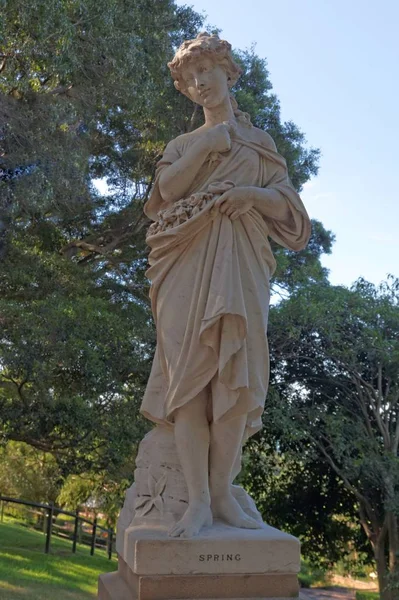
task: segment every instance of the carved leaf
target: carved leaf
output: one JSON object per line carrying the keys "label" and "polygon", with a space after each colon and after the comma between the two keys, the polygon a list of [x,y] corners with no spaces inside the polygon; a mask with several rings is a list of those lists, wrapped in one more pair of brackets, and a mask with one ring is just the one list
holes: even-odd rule
{"label": "carved leaf", "polygon": [[154,500],[152,499],[151,498],[143,508],[142,512],[141,512],[140,516],[144,516],[150,512],[154,505]]}
{"label": "carved leaf", "polygon": [[155,489],[156,491],[156,483],[157,483],[155,478],[149,471],[148,476],[148,482],[149,492],[151,496],[151,497],[155,497],[157,495]]}
{"label": "carved leaf", "polygon": [[150,499],[146,496],[140,496],[136,499],[135,506],[135,510],[137,510],[144,506],[149,500]]}
{"label": "carved leaf", "polygon": [[155,488],[155,492],[154,496],[158,497],[162,495],[165,489],[167,480],[167,475],[165,472],[156,484]]}
{"label": "carved leaf", "polygon": [[161,496],[157,496],[154,500],[153,502],[155,507],[156,507],[161,515],[163,515],[164,509],[164,504],[163,500]]}

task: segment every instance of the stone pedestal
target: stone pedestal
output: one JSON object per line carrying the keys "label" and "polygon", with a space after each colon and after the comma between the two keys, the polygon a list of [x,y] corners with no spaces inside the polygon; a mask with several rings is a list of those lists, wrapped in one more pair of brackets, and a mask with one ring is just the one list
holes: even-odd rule
{"label": "stone pedestal", "polygon": [[217,522],[212,528],[205,529],[196,537],[188,540],[168,538],[166,531],[136,527],[127,527],[124,537],[124,547],[120,550],[118,571],[99,576],[99,600],[158,600],[227,599],[244,598],[249,599],[290,598],[297,597],[299,592],[297,576],[300,566],[300,548],[298,539],[266,525],[257,530],[240,530]]}

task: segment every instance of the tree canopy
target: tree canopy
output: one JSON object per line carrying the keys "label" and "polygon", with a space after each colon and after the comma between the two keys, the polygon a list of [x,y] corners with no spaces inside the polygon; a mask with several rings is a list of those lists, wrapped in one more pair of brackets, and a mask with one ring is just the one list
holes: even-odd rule
{"label": "tree canopy", "polygon": [[[399,279],[390,278],[379,287],[360,279],[350,289],[328,285],[311,285],[293,294],[272,311],[270,340],[273,365],[273,386],[279,402],[269,404],[265,414],[265,422],[278,422],[280,442],[295,451],[302,463],[313,463],[322,458],[350,494],[356,504],[359,520],[372,548],[377,565],[381,591],[385,590],[389,580],[397,578],[399,471],[398,447],[399,443]],[[386,589],[384,597],[390,598],[390,592]]]}
{"label": "tree canopy", "polygon": [[[38,0],[22,5],[16,0],[2,2],[0,57],[0,147],[1,241],[0,318],[3,330],[0,339],[0,430],[3,440],[24,441],[41,450],[55,452],[65,473],[122,461],[142,435],[144,424],[137,415],[154,348],[154,330],[147,297],[145,230],[147,222],[141,209],[150,191],[156,161],[168,140],[194,126],[201,113],[182,95],[176,91],[166,65],[181,41],[194,37],[204,25],[202,16],[187,7],[177,7],[172,0],[149,0],[131,3],[87,0],[76,2]],[[298,189],[317,170],[318,150],[308,149],[302,132],[292,123],[283,123],[265,64],[252,50],[236,52],[245,73],[235,91],[243,109],[251,111],[254,124],[270,130],[287,159],[291,177]],[[295,289],[306,273],[317,279],[327,277],[320,264],[320,254],[331,251],[332,235],[316,222],[312,244],[299,258],[281,248],[276,283],[285,290]],[[103,194],[96,184],[100,179],[108,184]]]}

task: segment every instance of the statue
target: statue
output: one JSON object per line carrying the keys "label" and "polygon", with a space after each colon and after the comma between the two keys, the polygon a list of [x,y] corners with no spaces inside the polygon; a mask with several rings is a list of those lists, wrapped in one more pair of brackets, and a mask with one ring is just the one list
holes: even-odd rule
{"label": "statue", "polygon": [[[173,432],[176,450],[187,489],[184,513],[169,529],[171,537],[191,538],[217,519],[237,528],[254,529],[263,526],[256,510],[232,484],[239,470],[242,444],[259,429],[268,385],[269,366],[267,324],[270,291],[269,280],[276,266],[267,236],[295,252],[306,247],[310,233],[310,221],[301,200],[289,180],[285,160],[278,154],[273,140],[268,133],[253,126],[248,115],[239,110],[230,90],[240,76],[240,69],[233,59],[230,44],[217,36],[201,32],[196,39],[184,42],[169,65],[176,88],[204,109],[205,124],[195,130],[179,136],[168,144],[158,165],[153,191],[143,210],[153,222],[149,229],[147,240],[150,249],[148,277],[151,281],[151,303],[157,330],[157,348],[141,411],[151,421]],[[158,479],[150,473],[152,493],[136,494],[136,508],[162,509],[162,494],[166,484],[167,474]]]}
{"label": "statue", "polygon": [[301,250],[308,242],[311,224],[302,202],[289,180],[285,161],[277,152],[271,136],[251,124],[249,115],[240,111],[229,91],[241,73],[232,56],[230,43],[203,32],[195,39],[184,42],[169,65],[176,88],[204,109],[204,125],[169,142],[157,167],[153,191],[143,210],[153,222],[148,230],[150,295],[157,332],[157,348],[140,412],[157,425],[142,439],[136,460],[135,481],[127,492],[117,529],[118,572],[105,573],[99,577],[99,600],[214,598],[298,598],[299,540],[264,523],[250,495],[232,482],[241,469],[241,449],[248,437],[260,429],[269,376],[267,325],[270,290],[269,282],[276,265],[268,238],[292,250]]}

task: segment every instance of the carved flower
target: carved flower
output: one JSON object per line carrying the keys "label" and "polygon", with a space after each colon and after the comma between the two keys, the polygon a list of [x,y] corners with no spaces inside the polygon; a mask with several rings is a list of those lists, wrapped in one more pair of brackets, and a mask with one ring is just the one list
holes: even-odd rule
{"label": "carved flower", "polygon": [[157,508],[161,515],[163,515],[164,507],[164,501],[162,495],[166,487],[167,477],[165,472],[158,481],[149,471],[148,476],[148,480],[149,496],[145,495],[137,497],[135,508],[137,512],[139,510],[138,516],[142,517],[149,513],[153,507]]}

